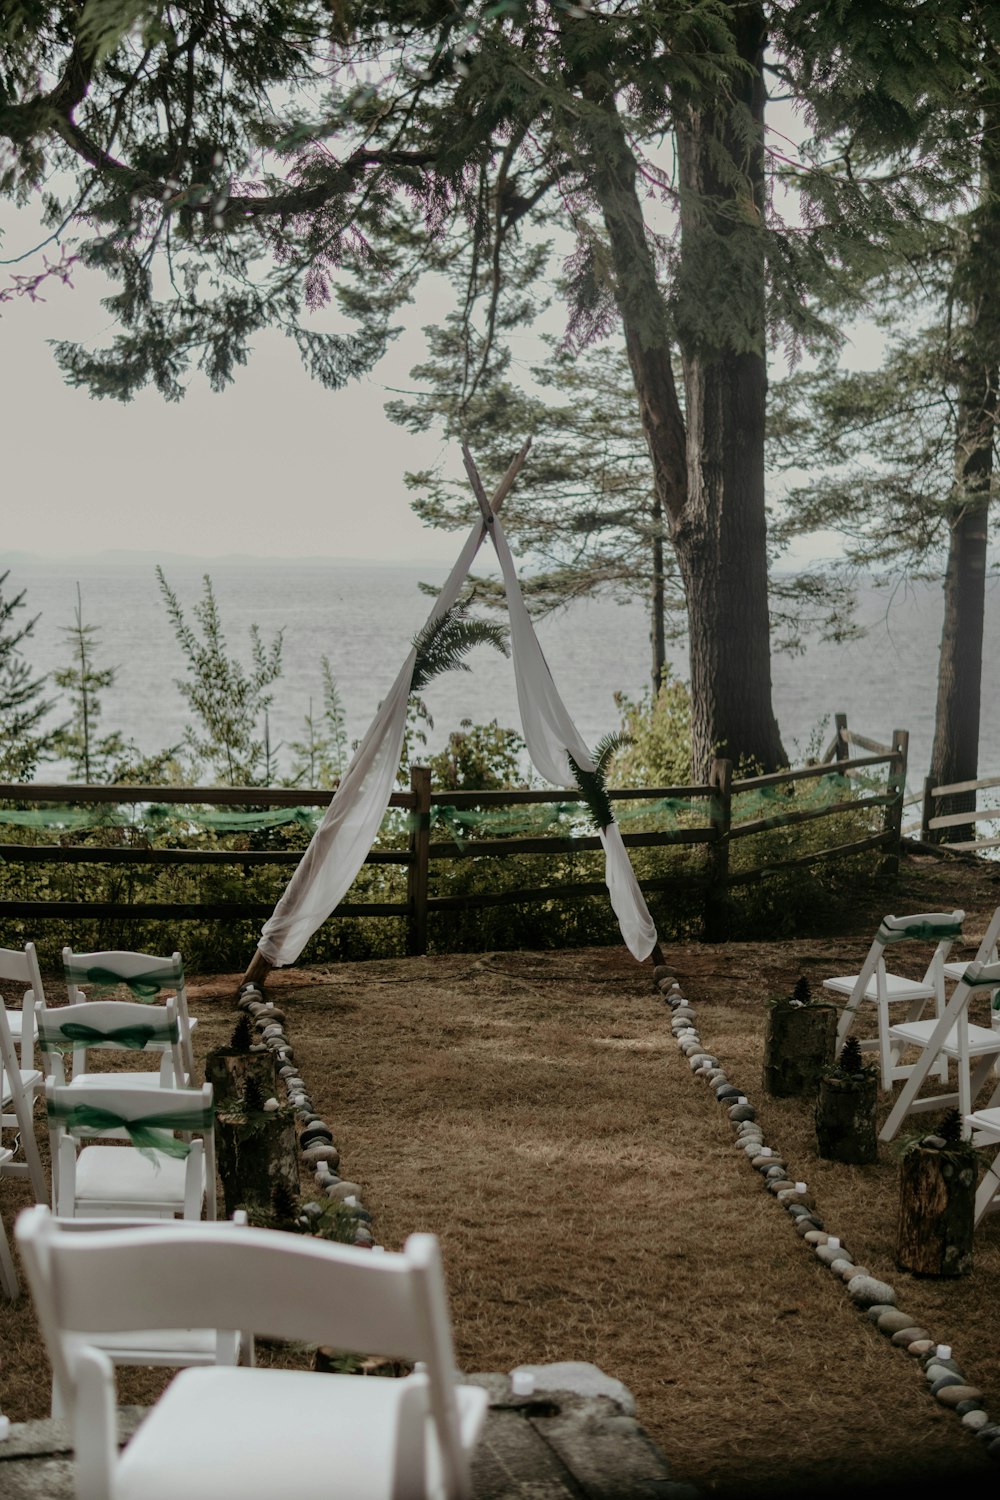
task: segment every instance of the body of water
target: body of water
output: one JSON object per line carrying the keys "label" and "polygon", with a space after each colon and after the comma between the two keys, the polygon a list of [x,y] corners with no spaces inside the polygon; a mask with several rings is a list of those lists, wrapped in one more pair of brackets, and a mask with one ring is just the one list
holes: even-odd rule
{"label": "body of water", "polygon": [[[441,583],[447,570],[428,567],[226,562],[168,564],[166,576],[194,625],[191,608],[201,595],[203,572],[210,570],[230,653],[249,663],[249,625],[257,623],[266,646],[278,629],[284,631],[283,674],[274,685],[270,720],[272,744],[302,739],[310,700],[317,718],[322,706],[321,656],[328,656],[342,697],[351,740],[362,735],[431,607],[418,582]],[[859,617],[870,629],[863,639],[840,646],[812,644],[802,656],[774,655],[774,703],[786,748],[795,761],[826,746],[832,734],[832,714],[845,711],[853,729],[886,743],[894,727],[910,729],[910,788],[918,790],[930,760],[942,611],[941,586],[923,585],[891,595],[867,588],[860,596]],[[102,694],[101,733],[118,730],[147,754],[182,740],[187,709],[174,681],[184,675],[185,661],[168,619],[151,563],[85,563],[61,564],[13,561],[6,589],[25,589],[27,610],[40,618],[25,653],[39,675],[69,664],[71,647],[63,631],[73,623],[77,582],[82,592],[84,622],[96,627],[96,664],[116,668],[116,682]],[[557,685],[589,744],[619,723],[613,692],[640,695],[649,680],[648,627],[643,607],[592,599],[539,622],[538,633]],[[511,663],[484,647],[470,656],[471,672],[453,672],[431,685],[425,697],[435,722],[429,748],[438,749],[463,718],[520,727]],[[989,677],[1000,654],[1000,591],[988,594],[980,767],[982,774],[1000,774],[1000,708]],[[676,672],[687,677],[686,647],[681,642],[670,651]]]}

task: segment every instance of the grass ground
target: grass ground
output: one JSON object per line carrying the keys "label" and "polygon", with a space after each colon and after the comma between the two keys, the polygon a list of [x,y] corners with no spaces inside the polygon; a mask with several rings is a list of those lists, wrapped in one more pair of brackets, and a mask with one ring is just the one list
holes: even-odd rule
{"label": "grass ground", "polygon": [[[501,952],[343,965],[331,972],[286,971],[271,985],[319,1111],[333,1127],[344,1174],[361,1185],[381,1242],[394,1248],[414,1229],[433,1230],[443,1243],[460,1365],[467,1370],[505,1370],[524,1362],[589,1359],[636,1393],[640,1418],[671,1459],[675,1474],[718,1496],[852,1492],[861,1484],[988,1486],[996,1470],[958,1420],[931,1400],[918,1364],[879,1335],[794,1233],[792,1223],[733,1149],[733,1130],[671,1041],[668,1011],[623,949],[552,953]],[[766,1136],[814,1191],[823,1219],[863,1264],[896,1285],[901,1303],[953,1350],[1000,1416],[1000,1215],[977,1231],[973,1273],[959,1281],[917,1280],[894,1267],[897,1162],[893,1148],[882,1147],[877,1167],[855,1168],[817,1161],[809,1102],[768,1100],[760,1084],[767,999],[806,974],[813,985],[860,962],[874,926],[871,912],[859,909],[855,936],[773,944],[683,945],[668,951],[697,1010],[701,1037],[757,1105]],[[26,1297],[0,1309],[0,1406],[15,1419],[46,1414],[49,1382]],[[967,906],[971,934],[984,927],[996,898],[988,873],[946,872],[975,899],[956,902],[945,883],[931,887],[915,865],[892,898],[871,897],[879,912]],[[232,978],[200,984],[193,1005],[200,1051],[226,1040],[232,1027]],[[123,1400],[150,1400],[162,1377],[133,1372],[122,1383]],[[5,1222],[27,1194],[5,1181]]]}

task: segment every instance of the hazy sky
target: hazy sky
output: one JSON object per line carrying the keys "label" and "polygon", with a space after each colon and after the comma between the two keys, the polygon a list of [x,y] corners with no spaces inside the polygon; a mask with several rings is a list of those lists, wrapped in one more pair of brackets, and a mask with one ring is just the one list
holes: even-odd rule
{"label": "hazy sky", "polygon": [[[406,385],[408,371],[423,355],[419,324],[432,321],[433,307],[415,316],[414,331],[398,341],[373,377],[334,394],[306,375],[294,345],[281,335],[264,335],[233,385],[218,395],[196,374],[182,403],[167,403],[152,389],[125,405],[66,386],[47,340],[66,338],[108,344],[115,330],[99,299],[113,289],[104,276],[74,269],[72,289],[53,279],[43,287],[44,303],[20,298],[0,306],[0,342],[3,352],[3,499],[0,503],[0,554],[23,550],[46,555],[89,554],[111,548],[209,556],[229,553],[452,562],[460,544],[455,535],[426,529],[412,513],[402,473],[436,462],[442,448],[437,439],[412,437],[384,417],[385,386]],[[6,260],[34,244],[30,221],[6,219],[8,229],[0,251]],[[28,266],[0,266],[0,286]],[[478,512],[470,492],[470,521]]]}

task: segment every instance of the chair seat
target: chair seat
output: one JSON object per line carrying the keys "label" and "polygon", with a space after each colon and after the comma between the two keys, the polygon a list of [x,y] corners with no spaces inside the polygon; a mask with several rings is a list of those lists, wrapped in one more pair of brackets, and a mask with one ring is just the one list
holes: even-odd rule
{"label": "chair seat", "polygon": [[[425,1493],[418,1475],[412,1489],[393,1490],[394,1459],[402,1402],[413,1393],[410,1381],[293,1371],[214,1367],[182,1370],[149,1413],[122,1455],[116,1476],[114,1500],[177,1500],[196,1476],[198,1492],[218,1500],[268,1500],[290,1492],[348,1500],[383,1500]],[[484,1418],[488,1394],[478,1387],[457,1386],[456,1393],[463,1433],[471,1436]],[[282,1413],[295,1414],[289,1428]]]}
{"label": "chair seat", "polygon": [[146,1070],[137,1072],[129,1071],[107,1072],[102,1073],[90,1072],[80,1074],[70,1080],[68,1086],[73,1088],[96,1087],[120,1087],[126,1084],[129,1089],[156,1089],[162,1087],[159,1071]]}
{"label": "chair seat", "polygon": [[168,1205],[179,1209],[183,1206],[185,1189],[185,1161],[158,1153],[152,1160],[133,1147],[90,1145],[79,1153],[76,1171],[76,1200],[79,1210],[86,1211],[88,1204],[125,1204],[147,1210]]}
{"label": "chair seat", "polygon": [[[923,1047],[927,1045],[938,1022],[933,1019],[891,1025],[889,1034],[892,1039]],[[1000,1032],[973,1024],[968,1025],[969,1057],[1000,1054]],[[947,1034],[940,1050],[950,1059],[957,1059],[960,1055],[956,1028],[952,1028]]]}
{"label": "chair seat", "polygon": [[970,1114],[967,1118],[967,1122],[974,1130],[973,1145],[1000,1143],[1000,1108],[995,1107],[981,1110]]}
{"label": "chair seat", "polygon": [[[41,1071],[21,1069],[19,1070],[22,1089],[28,1094],[40,1086],[42,1078]],[[0,1071],[0,1100],[4,1109],[13,1102],[13,1097],[6,1074]]]}
{"label": "chair seat", "polygon": [[[891,974],[885,975],[887,1001],[912,1001],[918,999],[931,999],[936,994],[933,985]],[[823,982],[823,987],[848,995],[852,993],[858,978],[857,974],[828,979]],[[876,1001],[878,997],[876,977],[872,977],[863,993],[866,1000]]]}

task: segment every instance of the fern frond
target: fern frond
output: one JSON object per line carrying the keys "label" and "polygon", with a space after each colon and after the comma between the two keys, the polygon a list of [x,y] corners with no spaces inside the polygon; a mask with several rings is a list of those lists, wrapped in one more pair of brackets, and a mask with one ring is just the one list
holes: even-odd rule
{"label": "fern frond", "polygon": [[614,821],[614,817],[602,770],[588,771],[579,766],[571,754],[567,750],[567,755],[581,799],[585,803],[592,822],[599,831],[605,829]]}
{"label": "fern frond", "polygon": [[604,776],[606,776],[609,765],[614,756],[621,750],[635,743],[633,737],[622,730],[609,732],[597,742],[593,754],[596,770]]}
{"label": "fern frond", "polygon": [[411,683],[411,693],[421,692],[436,676],[453,669],[470,670],[463,659],[475,645],[489,644],[504,655],[508,654],[506,631],[499,623],[467,618],[468,601],[459,601],[437,619],[424,626],[412,640],[417,652]]}

